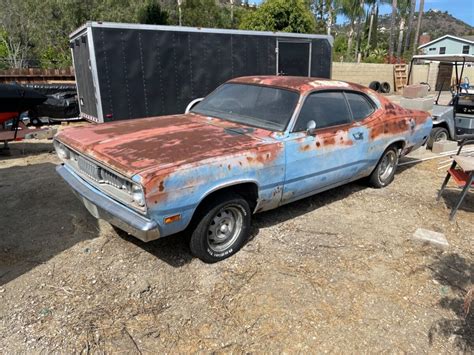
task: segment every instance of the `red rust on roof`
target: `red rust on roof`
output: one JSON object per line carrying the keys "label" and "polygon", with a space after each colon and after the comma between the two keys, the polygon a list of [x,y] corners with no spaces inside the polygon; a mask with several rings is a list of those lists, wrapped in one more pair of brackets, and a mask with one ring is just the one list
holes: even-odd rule
{"label": "red rust on roof", "polygon": [[339,89],[344,88],[349,89],[360,90],[360,85],[340,81],[322,78],[301,77],[291,76],[251,76],[249,77],[241,77],[230,80],[229,82],[245,84],[254,84],[268,86],[272,86],[297,91],[301,93],[304,93],[315,90],[332,89]]}

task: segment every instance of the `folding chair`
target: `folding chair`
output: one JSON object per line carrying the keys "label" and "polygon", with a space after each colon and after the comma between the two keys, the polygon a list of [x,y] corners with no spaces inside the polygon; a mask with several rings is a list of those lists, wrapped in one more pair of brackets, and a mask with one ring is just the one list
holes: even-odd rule
{"label": "folding chair", "polygon": [[438,202],[451,177],[460,188],[462,188],[461,195],[451,211],[449,220],[453,220],[457,211],[471,187],[474,187],[474,156],[461,156],[460,154],[463,147],[469,144],[474,144],[474,139],[469,139],[461,142],[461,144],[456,155],[448,171],[437,197]]}

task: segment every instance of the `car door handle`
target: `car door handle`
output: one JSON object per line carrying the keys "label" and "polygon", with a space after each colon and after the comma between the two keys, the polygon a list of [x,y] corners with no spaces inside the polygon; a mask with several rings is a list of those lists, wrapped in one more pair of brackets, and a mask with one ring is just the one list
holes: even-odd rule
{"label": "car door handle", "polygon": [[354,134],[353,132],[353,137],[357,140],[362,140],[364,136],[363,132],[355,132]]}

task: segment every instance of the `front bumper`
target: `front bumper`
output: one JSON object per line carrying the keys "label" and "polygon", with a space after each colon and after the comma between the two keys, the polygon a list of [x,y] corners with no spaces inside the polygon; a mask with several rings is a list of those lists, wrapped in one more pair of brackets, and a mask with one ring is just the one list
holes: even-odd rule
{"label": "front bumper", "polygon": [[70,186],[74,192],[93,216],[98,219],[102,219],[145,242],[157,239],[161,236],[158,225],[155,221],[147,218],[141,215],[129,208],[110,198],[86,182],[65,165],[61,165],[56,168],[58,173]]}

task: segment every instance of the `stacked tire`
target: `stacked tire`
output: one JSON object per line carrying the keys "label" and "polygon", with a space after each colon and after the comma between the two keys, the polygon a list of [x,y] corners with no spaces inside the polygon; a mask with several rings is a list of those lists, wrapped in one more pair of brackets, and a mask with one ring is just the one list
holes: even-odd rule
{"label": "stacked tire", "polygon": [[386,82],[373,81],[369,84],[369,88],[380,93],[389,93],[391,89],[390,83]]}

